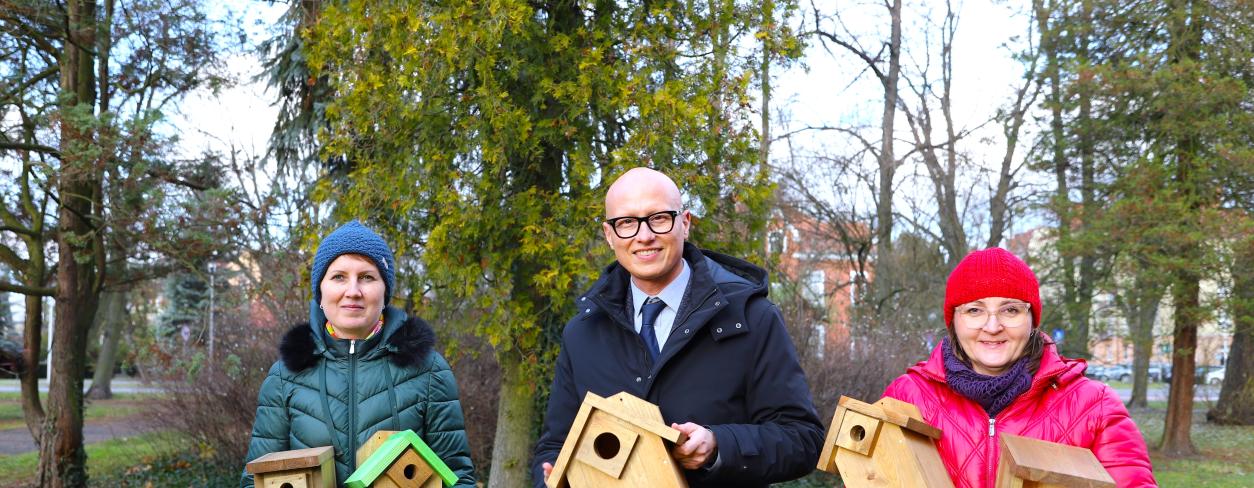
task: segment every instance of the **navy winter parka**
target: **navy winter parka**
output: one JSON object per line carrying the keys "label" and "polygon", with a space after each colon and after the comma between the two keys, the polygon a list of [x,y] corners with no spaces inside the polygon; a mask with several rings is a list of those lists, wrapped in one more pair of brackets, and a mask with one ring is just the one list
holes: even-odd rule
{"label": "navy winter parka", "polygon": [[810,390],[778,308],[766,298],[768,286],[766,271],[745,261],[698,248],[688,242],[683,256],[693,271],[669,337],[656,363],[652,362],[632,320],[627,270],[614,262],[588,292],[576,300],[580,310],[565,327],[543,429],[531,467],[534,487],[544,487],[542,463],[555,461],[585,394],[590,391],[605,397],[624,391],[658,405],[666,424],[692,422],[706,426],[715,434],[719,459],[714,469],[684,471],[690,487],[759,487],[804,476],[815,468],[824,432],[812,402]]}

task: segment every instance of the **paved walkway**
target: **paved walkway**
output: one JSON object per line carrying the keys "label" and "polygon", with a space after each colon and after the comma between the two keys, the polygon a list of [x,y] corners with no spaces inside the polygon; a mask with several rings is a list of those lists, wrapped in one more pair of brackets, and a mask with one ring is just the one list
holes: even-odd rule
{"label": "paved walkway", "polygon": [[[89,444],[115,438],[135,436],[150,431],[144,415],[139,414],[121,418],[102,419],[97,421],[88,420],[84,426],[84,443]],[[32,438],[29,430],[24,427],[0,430],[0,455],[12,455],[35,451],[39,448]]]}
{"label": "paved walkway", "polygon": [[[114,378],[111,383],[111,389],[113,393],[162,393],[162,389],[150,384],[145,384],[137,379],[131,378]],[[20,383],[15,379],[0,379],[0,392],[20,392]],[[48,392],[48,384],[47,380],[39,380],[39,388],[41,392]],[[88,391],[93,381],[89,379],[84,381],[84,392]]]}

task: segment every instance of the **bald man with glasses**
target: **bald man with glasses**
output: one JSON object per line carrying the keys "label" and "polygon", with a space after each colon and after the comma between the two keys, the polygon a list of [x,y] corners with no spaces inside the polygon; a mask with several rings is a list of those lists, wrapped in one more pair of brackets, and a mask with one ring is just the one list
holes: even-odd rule
{"label": "bald man with glasses", "polygon": [[688,436],[686,442],[673,447],[672,454],[691,487],[759,487],[804,476],[815,468],[824,431],[813,406],[807,383],[778,308],[766,298],[769,287],[765,270],[740,259],[699,249],[687,241],[692,223],[691,213],[683,209],[679,188],[665,174],[646,168],[634,168],[621,175],[607,191],[602,233],[617,257],[591,288],[577,299],[578,313],[566,325],[541,437],[532,464],[534,487],[543,487],[583,399],[589,391],[605,397],[624,391],[658,405],[665,421]]}

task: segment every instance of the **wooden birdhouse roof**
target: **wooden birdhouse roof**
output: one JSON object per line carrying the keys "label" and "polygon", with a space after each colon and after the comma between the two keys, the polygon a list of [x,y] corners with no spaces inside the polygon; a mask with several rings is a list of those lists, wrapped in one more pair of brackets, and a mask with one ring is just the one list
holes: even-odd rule
{"label": "wooden birdhouse roof", "polygon": [[1053,486],[1081,486],[1098,488],[1107,487],[1114,488],[1116,484],[1110,474],[1090,450],[1084,448],[1056,443],[1004,433],[1000,435],[1002,471],[999,475],[998,486],[1012,486],[1011,481],[1000,478],[1010,476]]}
{"label": "wooden birdhouse roof", "polygon": [[916,406],[890,397],[884,397],[874,404],[870,404],[851,398],[843,396],[838,401],[839,406],[901,427],[934,439],[940,439],[941,431],[925,422]]}
{"label": "wooden birdhouse roof", "polygon": [[334,450],[330,447],[317,447],[312,448],[268,453],[247,464],[246,469],[249,474],[258,474],[297,469],[313,468],[332,458]]}
{"label": "wooden birdhouse roof", "polygon": [[643,431],[657,436],[662,439],[676,444],[684,442],[687,438],[681,432],[666,425],[657,406],[623,391],[607,398],[602,397],[588,391],[567,435],[567,440],[554,464],[549,479],[560,483],[571,463],[571,459],[575,452],[571,439],[578,439],[583,433],[590,417],[594,411],[605,412]]}
{"label": "wooden birdhouse roof", "polygon": [[372,485],[378,477],[382,475],[395,460],[408,449],[412,448],[431,468],[441,479],[446,486],[453,486],[457,481],[457,477],[452,471],[425,443],[418,435],[411,430],[405,430],[394,434],[361,464],[345,483],[348,488],[365,488]]}

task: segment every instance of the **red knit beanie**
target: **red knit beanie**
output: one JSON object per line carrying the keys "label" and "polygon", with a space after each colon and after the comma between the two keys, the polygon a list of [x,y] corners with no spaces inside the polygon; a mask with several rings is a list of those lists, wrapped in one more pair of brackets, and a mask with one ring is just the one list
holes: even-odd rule
{"label": "red knit beanie", "polygon": [[947,328],[952,326],[954,308],[959,305],[989,297],[999,297],[1019,299],[1030,304],[1034,328],[1041,324],[1041,305],[1038,280],[1032,270],[1020,259],[1002,248],[990,248],[971,253],[962,260],[948,276],[943,314]]}

